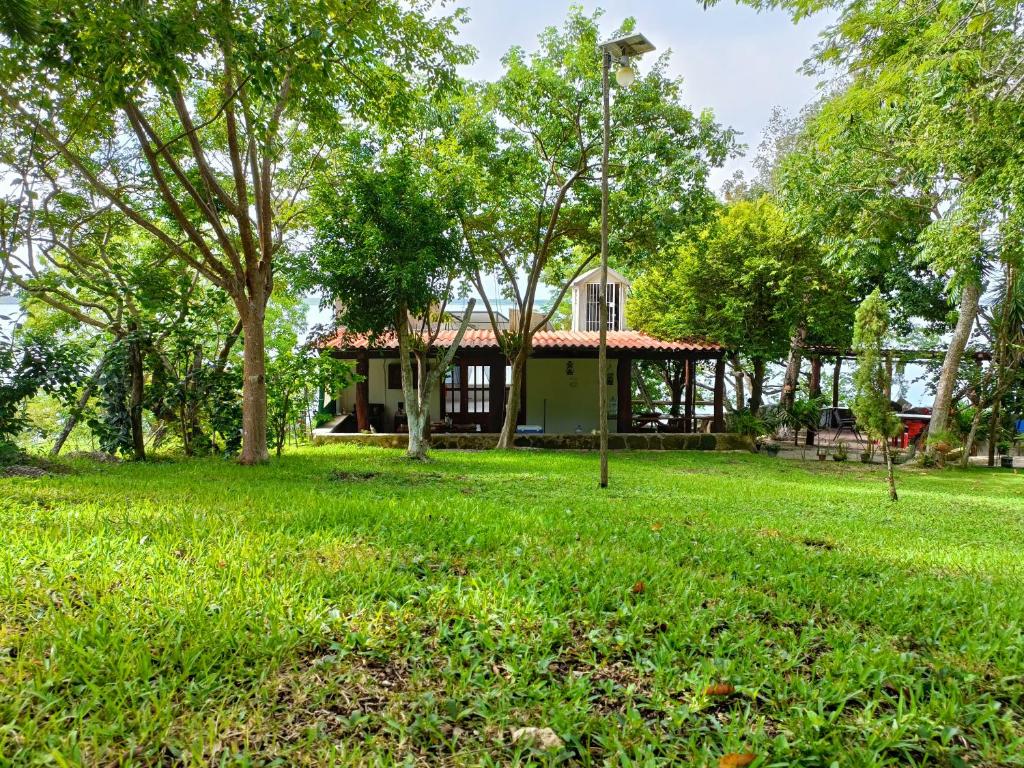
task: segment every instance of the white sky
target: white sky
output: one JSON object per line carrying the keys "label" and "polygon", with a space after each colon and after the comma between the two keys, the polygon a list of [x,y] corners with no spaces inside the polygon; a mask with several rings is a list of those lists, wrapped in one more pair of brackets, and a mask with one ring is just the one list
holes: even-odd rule
{"label": "white sky", "polygon": [[[711,108],[720,123],[741,131],[740,141],[748,146],[747,157],[731,160],[726,168],[714,171],[712,182],[715,190],[738,168],[747,171],[773,107],[781,106],[793,115],[816,96],[816,80],[798,72],[828,18],[817,17],[795,24],[782,12],[759,12],[727,2],[704,10],[699,0],[607,0],[601,3],[584,2],[585,11],[604,8],[603,31],[609,34],[628,16],[636,17],[638,27],[657,47],[657,53],[672,50],[671,72],[684,78],[684,100],[693,109]],[[468,8],[471,21],[462,28],[461,40],[476,47],[479,59],[462,73],[475,79],[493,79],[501,75],[500,57],[514,44],[534,50],[538,33],[547,26],[562,25],[572,0],[463,0],[457,5]]]}

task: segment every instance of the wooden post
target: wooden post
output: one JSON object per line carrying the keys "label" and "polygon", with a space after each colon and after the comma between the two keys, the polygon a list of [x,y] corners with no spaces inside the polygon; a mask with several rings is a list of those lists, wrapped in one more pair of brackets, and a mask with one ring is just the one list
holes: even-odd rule
{"label": "wooden post", "polygon": [[724,410],[725,388],[725,361],[724,357],[719,357],[715,362],[715,371],[713,415],[712,431],[718,433],[725,432]]}
{"label": "wooden post", "polygon": [[689,358],[685,361],[684,394],[684,432],[693,432],[695,428],[695,361]]}
{"label": "wooden post", "polygon": [[362,351],[357,358],[356,367],[356,374],[362,378],[356,385],[356,418],[358,431],[362,432],[369,431],[370,427],[368,402],[369,398],[368,378],[369,374],[369,362],[368,355]]}
{"label": "wooden post", "polygon": [[[810,398],[816,398],[821,396],[821,360],[820,356],[815,356],[811,358],[811,365],[809,386]],[[816,429],[809,427],[806,432],[805,445],[814,447],[816,438]]]}
{"label": "wooden post", "polygon": [[842,357],[837,356],[836,359],[833,373],[832,392],[832,408],[839,408],[840,386],[840,378],[842,363]]}
{"label": "wooden post", "polygon": [[617,362],[617,372],[616,376],[617,388],[617,432],[622,433],[630,432],[632,428],[632,359],[625,357],[620,357]]}
{"label": "wooden post", "polygon": [[490,365],[490,379],[489,406],[491,413],[490,429],[494,432],[500,432],[504,421],[504,413],[506,378],[506,361],[502,359]]}

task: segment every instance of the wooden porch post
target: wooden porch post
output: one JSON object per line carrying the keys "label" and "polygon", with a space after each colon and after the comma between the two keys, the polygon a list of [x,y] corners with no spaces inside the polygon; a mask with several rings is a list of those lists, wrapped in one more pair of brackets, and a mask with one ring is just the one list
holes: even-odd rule
{"label": "wooden porch post", "polygon": [[620,357],[617,362],[617,371],[616,375],[617,389],[617,432],[622,433],[630,432],[632,428],[632,360],[627,357]]}
{"label": "wooden porch post", "polygon": [[363,378],[356,385],[356,414],[357,428],[359,432],[369,431],[370,427],[368,402],[369,398],[368,378],[369,374],[369,360],[366,352],[360,352],[357,358],[356,367],[356,374]]}
{"label": "wooden porch post", "polygon": [[695,361],[690,358],[685,359],[684,392],[684,432],[690,433],[694,431],[695,423]]}
{"label": "wooden porch post", "polygon": [[506,397],[505,393],[506,381],[506,363],[504,358],[490,365],[490,388],[489,395],[490,421],[490,431],[500,434],[505,416],[504,409]]}
{"label": "wooden porch post", "polygon": [[832,391],[832,407],[835,408],[839,407],[840,387],[840,377],[842,365],[842,357],[837,355],[833,374]]}
{"label": "wooden porch post", "polygon": [[[820,356],[815,356],[811,358],[811,366],[809,386],[809,390],[811,398],[818,398],[821,394],[821,360]],[[816,439],[816,430],[812,428],[808,428],[806,432],[805,443],[808,446],[814,446]]]}
{"label": "wooden porch post", "polygon": [[716,433],[725,432],[724,411],[725,387],[725,360],[723,355],[715,361],[715,374],[713,402],[713,416],[712,431]]}

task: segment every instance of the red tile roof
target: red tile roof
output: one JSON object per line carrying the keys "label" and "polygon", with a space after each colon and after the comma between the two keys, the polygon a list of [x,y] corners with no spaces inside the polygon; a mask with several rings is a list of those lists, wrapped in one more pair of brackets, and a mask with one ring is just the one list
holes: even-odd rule
{"label": "red tile roof", "polygon": [[[607,347],[610,351],[667,352],[720,351],[723,347],[714,343],[697,340],[665,341],[654,338],[638,331],[608,331],[607,336]],[[538,331],[533,338],[533,349],[538,350],[559,350],[569,352],[599,349],[599,333],[595,331],[589,332],[567,331]],[[397,339],[392,334],[379,338],[372,345],[368,336],[349,333],[342,329],[335,337],[326,342],[327,347],[348,351],[364,349],[397,350]],[[493,330],[469,329],[465,333],[460,347],[466,349],[482,349],[498,351],[499,347]],[[457,332],[453,330],[441,330],[434,345],[438,348],[447,348],[452,344]]]}

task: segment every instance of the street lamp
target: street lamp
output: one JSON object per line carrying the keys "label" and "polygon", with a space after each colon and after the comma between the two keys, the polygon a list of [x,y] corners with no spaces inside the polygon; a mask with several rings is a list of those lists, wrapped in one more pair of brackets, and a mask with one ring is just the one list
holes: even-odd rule
{"label": "street lamp", "polygon": [[643,34],[634,34],[606,42],[599,45],[602,56],[603,140],[602,155],[601,254],[599,300],[599,324],[598,389],[600,460],[600,488],[606,488],[608,484],[607,371],[607,339],[608,317],[607,287],[608,279],[608,179],[610,124],[610,107],[609,74],[613,61],[620,65],[616,73],[616,82],[622,87],[627,87],[635,81],[635,72],[630,64],[632,58],[654,50],[654,46]]}

